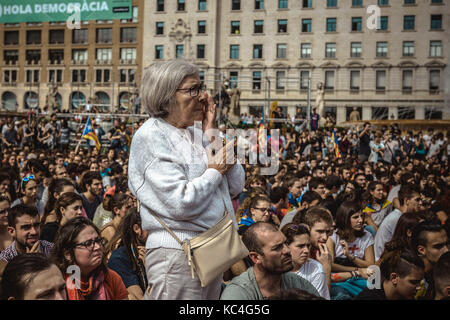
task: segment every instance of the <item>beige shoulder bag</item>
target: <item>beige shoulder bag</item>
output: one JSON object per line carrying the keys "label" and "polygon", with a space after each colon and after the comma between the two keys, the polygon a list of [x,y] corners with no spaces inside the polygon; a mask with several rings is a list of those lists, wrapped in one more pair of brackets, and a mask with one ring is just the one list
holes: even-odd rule
{"label": "beige shoulder bag", "polygon": [[250,253],[243,243],[235,228],[228,212],[226,211],[220,221],[210,229],[205,231],[193,238],[181,241],[155,213],[151,210],[147,208],[156,219],[172,236],[182,247],[186,254],[188,259],[188,263],[191,268],[191,274],[193,279],[196,272],[202,287],[205,287],[222,274],[238,261],[246,257]]}

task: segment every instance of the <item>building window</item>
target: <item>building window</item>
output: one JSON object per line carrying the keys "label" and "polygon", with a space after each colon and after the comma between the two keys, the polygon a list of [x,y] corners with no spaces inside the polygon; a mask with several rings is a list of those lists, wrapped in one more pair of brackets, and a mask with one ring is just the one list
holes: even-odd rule
{"label": "building window", "polygon": [[398,107],[398,119],[415,119],[415,108],[413,107]]}
{"label": "building window", "polygon": [[62,78],[63,70],[61,69],[52,70],[54,69],[50,70],[49,71],[49,82],[55,82],[60,83],[62,82]]}
{"label": "building window", "polygon": [[285,88],[285,71],[277,71],[276,74],[276,89],[279,90],[284,90]]}
{"label": "building window", "polygon": [[73,33],[72,43],[76,44],[77,43],[83,43],[87,44],[88,42],[88,29],[75,29],[74,28]]}
{"label": "building window", "polygon": [[64,34],[65,30],[49,30],[49,43],[52,44],[64,44]]}
{"label": "building window", "polygon": [[31,63],[37,64],[41,59],[41,51],[39,50],[26,50],[26,60],[28,64],[33,64]]}
{"label": "building window", "polygon": [[304,90],[308,89],[309,85],[310,71],[301,71],[300,74],[300,89]]}
{"label": "building window", "polygon": [[198,33],[201,34],[205,34],[206,32],[206,21],[202,20],[198,21]]}
{"label": "building window", "polygon": [[205,46],[204,44],[200,44],[198,45],[197,46],[197,59],[204,59],[205,57]]}
{"label": "building window", "polygon": [[352,0],[352,7],[361,7],[363,5],[363,1],[361,0]]}
{"label": "building window", "polygon": [[402,75],[402,88],[404,92],[410,92],[412,91],[413,77],[413,71],[411,70],[403,70]]}
{"label": "building window", "polygon": [[82,83],[86,82],[86,70],[84,69],[78,69],[80,70],[75,69],[73,70],[72,71],[72,82],[77,83],[79,82]]}
{"label": "building window", "polygon": [[40,82],[40,76],[39,78],[40,73],[39,70],[26,70],[26,83],[36,83]]}
{"label": "building window", "polygon": [[312,19],[302,19],[302,32],[312,32]]}
{"label": "building window", "polygon": [[376,29],[386,31],[388,30],[388,17],[386,16],[381,16],[379,20],[378,28]]}
{"label": "building window", "polygon": [[353,90],[359,90],[360,86],[360,71],[356,71],[358,70],[354,71],[350,71],[350,89]]}
{"label": "building window", "polygon": [[440,41],[430,41],[430,56],[433,57],[442,57],[442,42]]}
{"label": "building window", "polygon": [[283,59],[287,58],[287,45],[285,44],[277,44],[277,58],[279,59]]}
{"label": "building window", "polygon": [[303,0],[302,4],[302,8],[312,8],[312,0]]}
{"label": "building window", "polygon": [[352,21],[351,30],[354,31],[362,31],[362,17],[352,17]]}
{"label": "building window", "polygon": [[326,48],[325,57],[328,58],[336,58],[336,43],[326,43]]}
{"label": "building window", "polygon": [[99,43],[112,43],[112,28],[102,28],[96,30],[96,42]]}
{"label": "building window", "polygon": [[301,46],[301,58],[311,58],[312,48],[312,47],[311,43],[302,43]]}
{"label": "building window", "polygon": [[256,59],[262,59],[263,57],[263,45],[259,44],[255,44],[253,47],[253,58]]}
{"label": "building window", "polygon": [[155,48],[155,60],[163,59],[163,45],[156,45]]}
{"label": "building window", "polygon": [[337,2],[339,1],[335,0],[327,0],[327,7],[337,7]]}
{"label": "building window", "polygon": [[414,41],[404,41],[403,44],[403,56],[406,57],[414,56]]}
{"label": "building window", "polygon": [[377,42],[376,51],[376,57],[387,57],[388,51],[388,43],[386,42]]}
{"label": "building window", "polygon": [[415,4],[415,0],[404,0],[404,4],[408,5],[411,4]]}
{"label": "building window", "polygon": [[351,57],[353,58],[357,58],[361,57],[362,51],[362,47],[361,42],[352,42],[351,45]]}
{"label": "building window", "polygon": [[125,60],[136,60],[136,48],[121,48],[120,51],[120,59]]}
{"label": "building window", "polygon": [[326,21],[326,31],[329,32],[336,32],[336,18],[327,18]]}
{"label": "building window", "polygon": [[430,73],[429,83],[429,87],[430,93],[438,93],[440,88],[440,70],[431,70]]}
{"label": "building window", "polygon": [[334,76],[335,72],[333,71],[325,71],[325,89],[332,90],[334,89]]}
{"label": "building window", "polygon": [[[110,81],[110,70],[108,69],[97,69],[96,71],[95,69],[96,78],[96,82],[99,83],[106,83]],[[122,80],[122,71],[124,70],[120,70],[120,80]]]}
{"label": "building window", "polygon": [[75,62],[80,62],[87,61],[88,59],[88,50],[86,49],[76,49],[72,50],[72,58],[74,61]]}
{"label": "building window", "polygon": [[230,59],[239,59],[239,45],[230,45]]}
{"label": "building window", "polygon": [[17,71],[15,70],[4,70],[3,76],[4,74],[3,80],[4,82],[9,83],[16,83],[17,79]]}
{"label": "building window", "polygon": [[157,2],[157,11],[159,12],[163,12],[164,10],[164,0],[156,0]]}
{"label": "building window", "polygon": [[240,34],[240,21],[231,21],[231,34]]}
{"label": "building window", "polygon": [[254,20],[254,31],[255,35],[257,33],[263,33],[264,25],[264,21],[262,20]]}
{"label": "building window", "polygon": [[96,60],[103,61],[108,61],[112,59],[112,49],[108,48],[103,48],[99,49],[96,49]]}
{"label": "building window", "polygon": [[5,31],[4,34],[4,44],[7,45],[17,45],[19,42],[19,31]]}
{"label": "building window", "polygon": [[254,71],[253,74],[252,85],[252,89],[255,90],[260,90],[261,88],[262,72],[260,71]]}
{"label": "building window", "polygon": [[277,28],[278,33],[285,33],[287,32],[288,20],[284,19],[280,19],[279,21],[278,19],[278,30]]}
{"label": "building window", "polygon": [[415,16],[411,15],[413,16],[404,16],[404,20],[403,27],[404,30],[414,30],[415,28]]}
{"label": "building window", "polygon": [[385,91],[386,87],[386,71],[382,70],[378,70],[377,72],[376,70],[376,90],[379,91]]}
{"label": "building window", "polygon": [[281,9],[287,9],[288,7],[288,0],[278,0],[278,8]]}
{"label": "building window", "polygon": [[389,5],[389,0],[378,0],[378,5],[381,6],[385,6]]}
{"label": "building window", "polygon": [[27,44],[41,44],[41,30],[28,30],[26,35],[27,37]]}
{"label": "building window", "polygon": [[430,106],[432,107],[425,107],[425,119],[429,120],[433,119],[434,120],[442,120],[443,118],[443,111],[438,109],[439,108],[434,107]]}
{"label": "building window", "polygon": [[238,85],[239,73],[236,71],[230,71],[229,75],[230,83],[230,87],[233,88],[238,87]]}
{"label": "building window", "polygon": [[207,9],[207,1],[205,0],[198,0],[198,10],[201,11],[206,11]]}
{"label": "building window", "polygon": [[164,33],[164,22],[156,22],[156,34],[159,35],[163,35]]}
{"label": "building window", "polygon": [[63,62],[64,60],[64,50],[62,49],[56,49],[52,50],[49,50],[49,54],[48,58],[51,64],[55,63],[55,62],[59,64]]}
{"label": "building window", "polygon": [[18,50],[5,50],[4,52],[3,59],[6,65],[11,64],[16,64],[18,60]]}
{"label": "building window", "polygon": [[175,57],[177,58],[177,59],[185,57],[184,56],[184,45],[176,45],[175,51],[176,53]]}
{"label": "building window", "polygon": [[204,83],[205,81],[205,71],[201,70],[199,72],[199,76],[201,83]]}
{"label": "building window", "polygon": [[434,4],[441,4],[444,2],[441,0],[432,0],[431,3]]}
{"label": "building window", "polygon": [[120,39],[121,43],[131,42],[132,43],[136,43],[137,41],[137,28],[133,27],[129,28],[121,28],[121,35]]}
{"label": "building window", "polygon": [[177,11],[185,11],[185,0],[177,0]]}
{"label": "building window", "polygon": [[241,10],[241,1],[239,0],[232,0],[232,10]]}
{"label": "building window", "polygon": [[434,30],[441,30],[442,28],[442,15],[431,15],[431,29]]}
{"label": "building window", "polygon": [[260,10],[264,9],[264,0],[255,0],[255,10]]}

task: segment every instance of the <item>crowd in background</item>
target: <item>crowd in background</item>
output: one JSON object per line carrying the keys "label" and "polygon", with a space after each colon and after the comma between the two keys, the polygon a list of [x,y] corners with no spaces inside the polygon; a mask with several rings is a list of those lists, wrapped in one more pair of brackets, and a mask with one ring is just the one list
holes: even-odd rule
{"label": "crowd in background", "polygon": [[[276,125],[281,131],[279,142],[279,170],[275,175],[263,176],[259,165],[245,164],[246,187],[233,201],[235,214],[244,243],[249,246],[248,231],[264,222],[269,222],[284,234],[292,261],[291,271],[309,282],[320,296],[312,296],[300,291],[285,291],[274,299],[364,299],[374,298],[399,299],[439,299],[450,294],[449,272],[440,266],[445,262],[448,267],[450,197],[449,132],[402,130],[397,126],[375,128],[367,122],[347,128],[336,128],[330,125],[308,131],[301,122],[294,125]],[[145,271],[145,244],[148,234],[142,227],[136,199],[128,189],[128,160],[130,144],[134,133],[145,121],[128,124],[120,119],[114,119],[112,128],[106,133],[99,121],[92,119],[94,130],[104,145],[99,151],[92,140],[72,139],[83,130],[83,124],[76,132],[68,126],[68,120],[51,115],[47,118],[33,118],[29,120],[1,119],[0,210],[0,269],[3,273],[1,288],[2,298],[31,299],[141,299],[149,288]],[[236,279],[255,263],[247,258],[237,263],[224,274],[222,299],[243,297],[237,293]],[[33,283],[23,284],[22,280],[28,273],[47,272],[42,277],[53,279],[52,290],[46,290],[47,296],[33,296],[40,284],[36,277]],[[368,290],[365,285],[373,273],[372,265],[380,266],[383,282],[383,289]],[[81,270],[81,290],[72,288],[69,267],[75,263]],[[266,274],[279,272],[276,265],[284,258],[280,256],[267,257]],[[241,123],[257,125],[256,120],[242,116]],[[244,138],[239,141],[249,150]],[[399,279],[391,279],[394,273]]]}

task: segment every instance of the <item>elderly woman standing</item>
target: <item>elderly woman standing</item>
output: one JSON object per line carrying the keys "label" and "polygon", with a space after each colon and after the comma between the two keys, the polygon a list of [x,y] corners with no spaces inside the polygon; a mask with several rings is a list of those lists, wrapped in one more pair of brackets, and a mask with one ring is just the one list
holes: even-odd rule
{"label": "elderly woman standing", "polygon": [[[146,291],[145,299],[182,299],[186,300],[207,299],[219,299],[222,276],[203,289],[197,276],[192,279],[187,257],[180,245],[162,225],[154,218],[153,213],[165,222],[180,240],[190,239],[214,226],[223,217],[225,209],[230,214],[237,228],[231,199],[243,191],[245,175],[241,164],[211,163],[211,156],[206,147],[212,142],[204,134],[212,133],[209,129],[215,129],[216,109],[212,99],[206,92],[205,86],[201,83],[197,67],[183,60],[173,60],[152,65],[145,70],[141,88],[142,103],[151,117],[137,131],[132,139],[129,162],[129,189],[140,201],[140,209],[143,229],[150,231],[146,244],[146,259],[145,264],[150,290]],[[201,123],[201,129],[194,126],[194,122]]]}

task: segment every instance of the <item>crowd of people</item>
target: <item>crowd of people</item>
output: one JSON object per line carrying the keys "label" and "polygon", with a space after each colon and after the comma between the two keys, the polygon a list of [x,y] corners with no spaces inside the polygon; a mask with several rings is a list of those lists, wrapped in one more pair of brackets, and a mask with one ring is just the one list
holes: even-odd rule
{"label": "crowd of people", "polygon": [[[348,128],[325,127],[309,130],[300,125],[282,125],[276,157],[279,161],[279,170],[271,176],[261,175],[262,166],[245,163],[199,165],[195,161],[188,165],[181,160],[191,144],[192,120],[203,120],[203,132],[213,126],[216,115],[212,100],[200,85],[197,70],[188,63],[158,64],[145,74],[142,82],[150,89],[142,91],[142,102],[152,118],[129,125],[116,119],[113,128],[105,134],[108,144],[99,150],[89,141],[71,146],[66,120],[53,115],[42,121],[37,131],[32,129],[36,120],[2,119],[2,135],[0,175],[0,294],[2,299],[134,300],[149,299],[217,299],[260,300],[264,299],[343,300],[377,299],[388,300],[411,299],[447,299],[450,295],[450,222],[448,218],[450,207],[449,133],[430,130],[424,132],[402,131],[396,126],[375,128],[369,122]],[[225,211],[232,213],[242,240],[250,254],[229,268],[221,277],[204,288],[191,275],[186,256],[173,235],[183,240],[210,228]],[[173,108],[160,108],[170,104],[171,94],[178,100]],[[203,103],[208,109],[198,111],[192,101]],[[161,75],[177,73],[178,78],[163,79]],[[193,157],[205,158],[199,150]],[[176,88],[169,93],[159,88]]]}

